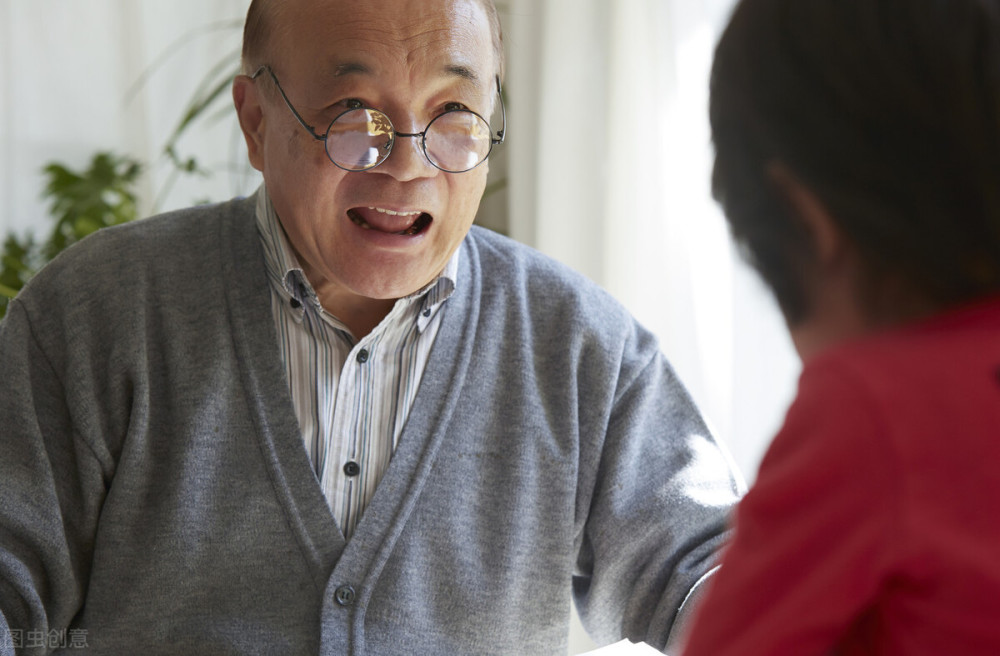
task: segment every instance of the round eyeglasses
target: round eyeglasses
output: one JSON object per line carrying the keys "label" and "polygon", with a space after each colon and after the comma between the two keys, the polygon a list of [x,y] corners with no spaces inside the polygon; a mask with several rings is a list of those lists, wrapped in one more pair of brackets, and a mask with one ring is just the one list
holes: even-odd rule
{"label": "round eyeglasses", "polygon": [[285,103],[300,124],[317,140],[324,142],[326,154],[333,164],[344,170],[356,172],[369,170],[384,162],[390,154],[397,138],[402,137],[419,138],[422,151],[433,166],[445,172],[460,173],[474,169],[487,159],[494,145],[503,143],[505,136],[505,114],[499,78],[496,82],[503,126],[493,135],[488,121],[476,112],[466,109],[447,110],[433,119],[422,132],[406,133],[396,131],[387,115],[376,109],[365,107],[350,108],[335,117],[322,136],[306,122],[292,105],[271,67],[263,64],[250,78],[255,79],[265,71],[270,75]]}

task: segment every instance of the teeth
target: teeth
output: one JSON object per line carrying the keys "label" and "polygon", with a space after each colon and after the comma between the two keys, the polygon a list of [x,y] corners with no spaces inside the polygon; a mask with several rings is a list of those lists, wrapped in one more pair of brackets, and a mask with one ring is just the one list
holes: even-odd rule
{"label": "teeth", "polygon": [[369,207],[368,209],[381,213],[386,214],[392,216],[418,216],[422,213],[418,211],[414,212],[398,212],[391,210],[375,207]]}

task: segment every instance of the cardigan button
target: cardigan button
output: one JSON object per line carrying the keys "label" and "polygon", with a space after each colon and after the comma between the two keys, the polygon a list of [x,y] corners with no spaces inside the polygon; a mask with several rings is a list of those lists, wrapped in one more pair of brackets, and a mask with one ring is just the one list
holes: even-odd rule
{"label": "cardigan button", "polygon": [[356,599],[356,591],[349,585],[343,585],[338,587],[335,593],[335,599],[338,604],[345,607],[352,606]]}

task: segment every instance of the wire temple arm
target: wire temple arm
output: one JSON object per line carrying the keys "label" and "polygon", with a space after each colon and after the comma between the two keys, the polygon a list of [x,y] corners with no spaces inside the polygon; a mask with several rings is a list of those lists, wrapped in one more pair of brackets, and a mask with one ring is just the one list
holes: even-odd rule
{"label": "wire temple arm", "polygon": [[504,142],[506,129],[505,104],[504,104],[499,76],[496,76],[495,78],[498,97],[500,102],[501,115],[502,119],[502,125],[500,129],[492,140],[494,145],[501,144]]}
{"label": "wire temple arm", "polygon": [[263,64],[250,77],[254,80],[263,72],[266,70],[275,84],[284,102],[297,120],[310,134],[316,140],[325,142],[327,138],[316,133],[315,129],[304,120],[291,103],[276,76],[268,64]]}

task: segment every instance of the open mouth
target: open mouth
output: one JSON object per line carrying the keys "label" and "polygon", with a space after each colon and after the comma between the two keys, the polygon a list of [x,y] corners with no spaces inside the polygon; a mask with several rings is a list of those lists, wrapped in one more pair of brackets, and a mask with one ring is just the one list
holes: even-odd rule
{"label": "open mouth", "polygon": [[357,207],[347,211],[348,218],[356,225],[364,229],[403,236],[413,236],[422,233],[429,227],[433,220],[431,215],[425,212],[399,212],[376,207]]}

